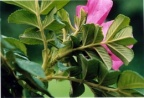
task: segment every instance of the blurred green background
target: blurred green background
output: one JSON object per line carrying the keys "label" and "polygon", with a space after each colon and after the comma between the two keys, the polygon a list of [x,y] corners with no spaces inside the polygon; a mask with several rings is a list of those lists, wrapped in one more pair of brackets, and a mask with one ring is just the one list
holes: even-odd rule
{"label": "blurred green background", "polygon": [[[144,46],[143,48],[144,44],[143,25],[143,0],[113,0],[114,3],[111,11],[107,18],[107,20],[112,20],[119,14],[123,14],[129,17],[130,17],[131,21],[130,25],[131,24],[133,28],[133,34],[135,38],[136,38],[138,42],[134,45],[133,49],[135,54],[135,56],[132,62],[127,66],[123,66],[119,69],[122,71],[127,69],[136,71],[143,76],[144,76]],[[1,19],[1,29],[2,35],[18,38],[19,34],[23,33],[24,29],[28,27],[29,26],[24,25],[10,24],[8,24],[7,19],[10,14],[11,13],[18,9],[18,7],[11,5],[6,4],[0,1],[0,5],[1,13],[0,11]],[[64,96],[68,96],[70,88],[69,82],[67,81],[60,82],[58,81],[52,80],[54,81],[50,82],[49,87],[50,92],[55,96],[64,97]],[[31,46],[27,45],[28,51],[28,57],[32,60],[36,62],[41,63],[41,51],[43,48],[43,46],[39,46],[35,45],[36,46]],[[75,13],[75,9],[77,5],[82,5],[86,4],[86,0],[71,0],[65,7],[65,8],[68,12],[70,16],[70,18],[73,24]],[[89,89],[87,88],[86,87],[86,91],[82,96],[84,97],[93,96]]]}

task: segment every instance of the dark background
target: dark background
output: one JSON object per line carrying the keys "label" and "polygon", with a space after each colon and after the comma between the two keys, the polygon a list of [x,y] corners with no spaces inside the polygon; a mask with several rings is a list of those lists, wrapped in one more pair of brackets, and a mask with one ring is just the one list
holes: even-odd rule
{"label": "dark background", "polygon": [[[135,54],[135,56],[132,62],[127,66],[123,66],[119,69],[122,70],[123,70],[127,69],[136,71],[142,75],[144,76],[144,55],[143,50],[144,52],[144,47],[143,24],[143,0],[113,0],[114,4],[113,3],[113,7],[109,15],[108,16],[107,20],[112,20],[119,14],[123,14],[129,17],[130,17],[131,21],[130,25],[132,25],[133,29],[133,34],[135,38],[136,38],[138,42],[134,45],[133,49]],[[29,27],[25,25],[9,24],[8,25],[7,19],[10,14],[11,13],[18,9],[18,7],[12,5],[6,4],[0,1],[0,5],[1,13],[0,11],[1,19],[1,34],[6,36],[18,38],[19,34],[22,34],[25,28]],[[43,48],[43,46],[36,46],[38,45],[32,46],[28,46],[27,44],[28,51],[28,55],[30,59],[39,63],[41,63],[41,51]],[[82,4],[80,5],[86,4],[86,0],[71,0],[71,1],[65,8],[68,12],[73,23],[73,21],[75,13],[75,9],[77,5]]]}

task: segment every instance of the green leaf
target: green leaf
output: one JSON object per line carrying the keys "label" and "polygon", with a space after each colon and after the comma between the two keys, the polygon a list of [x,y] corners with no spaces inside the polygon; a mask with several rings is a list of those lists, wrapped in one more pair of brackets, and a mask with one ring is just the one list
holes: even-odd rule
{"label": "green leaf", "polygon": [[59,18],[56,14],[57,10],[56,8],[53,8],[51,12],[46,16],[43,22],[43,27],[48,29],[49,30],[53,30],[54,31],[62,29],[65,25]]}
{"label": "green leaf", "polygon": [[67,69],[71,68],[64,65],[62,64],[64,63],[58,62],[57,65],[59,69],[59,70],[64,71],[69,70]]}
{"label": "green leaf", "polygon": [[61,43],[58,39],[59,38],[55,38],[55,42],[53,46],[54,46],[59,49],[59,48],[63,48],[65,45]]}
{"label": "green leaf", "polygon": [[71,81],[71,86],[70,97],[77,97],[83,94],[85,90],[84,84],[82,84],[75,82]]}
{"label": "green leaf", "polygon": [[107,74],[103,80],[101,84],[104,85],[111,85],[117,83],[120,73],[119,71],[112,71],[114,70],[110,71],[109,70],[109,74],[108,72]]}
{"label": "green leaf", "polygon": [[9,43],[9,45],[10,45],[12,46],[7,46],[12,50],[17,50],[18,49],[26,55],[27,55],[27,50],[24,44],[22,43],[18,40],[14,38],[8,37],[6,37],[2,39],[6,40],[5,41]]}
{"label": "green leaf", "polygon": [[122,89],[124,90],[119,90],[120,95],[126,97],[140,97],[144,96],[144,95],[143,95],[135,90],[133,89]]}
{"label": "green leaf", "polygon": [[27,83],[26,86],[28,83],[28,86],[31,86],[27,89],[33,89],[35,91],[39,91],[49,96],[49,97],[53,97],[52,96],[47,90],[43,82],[37,78],[33,76],[32,76],[28,73],[25,72],[23,73],[24,77],[22,80],[23,80]]}
{"label": "green leaf", "polygon": [[82,42],[83,46],[91,44],[93,44],[101,42],[103,40],[103,36],[101,28],[102,27],[96,26],[93,24],[85,24],[87,25],[83,25],[83,29]]}
{"label": "green leaf", "polygon": [[15,58],[14,53],[12,51],[8,51],[6,54],[6,58],[10,66],[9,67],[14,70],[16,69]]}
{"label": "green leaf", "polygon": [[73,57],[72,57],[68,59],[69,61],[68,66],[73,66],[74,68],[70,70],[70,76],[76,76],[76,77],[80,75],[82,70],[81,68]]}
{"label": "green leaf", "polygon": [[24,9],[26,9],[31,12],[34,13],[36,13],[35,1],[26,1],[12,0],[10,1],[4,0],[4,2],[10,4],[15,5]]}
{"label": "green leaf", "polygon": [[37,19],[35,14],[33,14],[26,10],[22,9],[18,10],[11,14],[8,18],[8,22],[11,23],[22,24],[26,24],[31,25],[37,27],[38,27]]}
{"label": "green leaf", "polygon": [[35,92],[31,91],[28,89],[24,88],[23,91],[23,96],[24,98],[33,97],[38,97],[43,98],[43,96]]}
{"label": "green leaf", "polygon": [[126,45],[131,45],[136,43],[136,40],[133,38],[132,33],[132,27],[130,26],[128,26],[124,28],[119,31],[114,37],[111,41],[108,42],[114,42],[118,44],[124,45],[128,46]]}
{"label": "green leaf", "polygon": [[70,0],[54,1],[53,0],[49,1],[42,0],[41,5],[41,14],[45,15],[48,14],[55,6],[58,10],[64,7]]}
{"label": "green leaf", "polygon": [[80,30],[81,26],[84,24],[85,24],[87,16],[87,14],[82,8],[80,11],[80,17],[75,16],[75,21],[76,29],[79,30]]}
{"label": "green leaf", "polygon": [[44,83],[40,80],[36,78],[33,76],[32,77],[33,81],[41,88],[45,90],[46,90]]}
{"label": "green leaf", "polygon": [[101,84],[103,80],[109,72],[107,67],[106,66],[102,61],[102,60],[96,53],[96,51],[88,50],[85,51],[90,58],[93,59],[97,60],[98,64],[96,65],[100,66],[98,68],[98,80],[100,84]]}
{"label": "green leaf", "polygon": [[66,52],[71,50],[73,47],[72,41],[67,41],[63,43],[64,47],[63,47],[58,50],[58,54],[56,55],[62,55]]}
{"label": "green leaf", "polygon": [[108,41],[112,39],[118,31],[119,31],[123,28],[129,25],[130,19],[128,17],[121,14],[117,16],[113,22],[108,30],[106,37],[106,41]]}
{"label": "green leaf", "polygon": [[80,53],[78,60],[78,64],[79,63],[81,67],[82,65],[82,79],[85,79],[87,73],[88,65],[88,60],[81,54]]}
{"label": "green leaf", "polygon": [[[25,30],[24,34],[22,34],[20,35],[20,39],[23,43],[31,45],[42,44],[43,44],[43,39],[42,39],[40,31],[36,28],[29,28]],[[54,41],[53,37],[54,37],[53,33],[51,33],[49,32],[45,34],[47,41],[48,42]]]}
{"label": "green leaf", "polygon": [[1,37],[0,42],[1,40],[1,46],[3,53],[4,51],[3,50],[4,48],[12,50],[16,48],[10,44],[10,43],[5,40],[4,39],[3,37],[5,36],[1,36],[0,39]]}
{"label": "green leaf", "polygon": [[69,18],[69,15],[67,11],[63,9],[62,9],[58,11],[58,15],[61,19],[66,25],[65,29],[69,30],[70,29],[74,31],[75,31],[75,28],[73,27]]}
{"label": "green leaf", "polygon": [[89,79],[87,80],[92,79],[93,79],[98,75],[98,71],[99,63],[96,59],[92,58],[94,59],[86,59],[81,53],[79,56],[80,62],[79,63],[82,67],[82,79]]}
{"label": "green leaf", "polygon": [[36,28],[29,28],[25,30],[24,34],[22,34],[20,35],[20,39],[23,43],[31,45],[39,44],[43,44],[43,39],[42,41],[41,35],[38,29]]}
{"label": "green leaf", "polygon": [[97,52],[101,58],[102,60],[109,70],[110,70],[112,66],[112,62],[110,57],[106,50],[101,46],[93,48],[97,51]]}
{"label": "green leaf", "polygon": [[129,89],[140,88],[144,88],[144,78],[137,73],[133,71],[127,70],[128,71],[124,71],[120,76],[118,82],[118,88],[121,89]]}
{"label": "green leaf", "polygon": [[97,60],[93,59],[88,62],[88,66],[86,75],[85,79],[87,80],[91,80],[96,78],[98,74],[99,62]]}
{"label": "green leaf", "polygon": [[131,60],[133,59],[134,55],[133,51],[131,50],[133,49],[129,49],[129,48],[122,45],[119,45],[114,43],[112,44],[107,44],[110,50],[118,57],[123,61],[125,65],[128,65]]}
{"label": "green leaf", "polygon": [[142,95],[144,96],[144,88],[135,88],[137,89],[133,89]]}
{"label": "green leaf", "polygon": [[75,48],[79,46],[80,46],[80,40],[77,38],[73,36],[70,36],[73,43],[73,48]]}
{"label": "green leaf", "polygon": [[99,89],[92,87],[89,86],[94,95],[94,97],[107,97],[106,92],[100,89]]}
{"label": "green leaf", "polygon": [[101,61],[100,63],[98,75],[98,80],[99,84],[101,84],[105,78],[106,76],[109,72],[105,66]]}
{"label": "green leaf", "polygon": [[37,63],[31,61],[19,59],[19,58],[14,59],[16,60],[16,62],[21,69],[34,75],[37,76],[44,78],[45,78],[45,74],[42,68],[40,67],[42,66]]}

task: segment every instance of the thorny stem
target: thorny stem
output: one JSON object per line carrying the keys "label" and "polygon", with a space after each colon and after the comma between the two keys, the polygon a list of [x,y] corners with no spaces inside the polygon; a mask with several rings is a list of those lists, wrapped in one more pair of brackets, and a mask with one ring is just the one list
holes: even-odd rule
{"label": "thorny stem", "polygon": [[84,81],[80,79],[77,79],[72,77],[60,76],[47,76],[47,78],[43,79],[40,80],[44,81],[48,81],[54,79],[59,79],[72,81],[80,83],[83,83],[91,87],[93,87],[105,90],[109,92],[118,92],[119,90],[120,89],[111,88],[107,88],[109,87],[102,86],[98,84],[92,83],[84,80]]}
{"label": "thorny stem", "polygon": [[40,12],[38,1],[39,0],[35,0],[36,12],[37,21],[38,23],[38,27],[41,33],[41,36],[43,40],[44,49],[44,53],[43,62],[42,66],[43,70],[47,70],[46,69],[48,58],[48,54],[47,43],[46,36],[45,35],[43,26],[41,21]]}

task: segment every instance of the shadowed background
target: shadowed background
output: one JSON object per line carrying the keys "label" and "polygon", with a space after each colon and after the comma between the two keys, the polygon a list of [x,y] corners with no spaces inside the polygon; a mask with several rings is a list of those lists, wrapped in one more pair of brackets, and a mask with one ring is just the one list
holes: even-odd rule
{"label": "shadowed background", "polygon": [[[107,18],[107,20],[112,20],[119,14],[123,14],[129,17],[130,17],[131,21],[130,24],[133,28],[133,34],[136,39],[138,42],[134,45],[133,49],[135,54],[134,58],[131,63],[127,66],[123,66],[119,69],[122,71],[127,69],[132,70],[133,70],[144,76],[144,49],[143,26],[143,0],[113,0],[114,3],[111,11]],[[10,24],[8,24],[7,19],[10,14],[11,13],[18,9],[18,7],[11,5],[6,4],[2,2],[0,2],[0,6],[1,12],[0,11],[1,19],[1,34],[10,37],[12,37],[19,38],[17,37],[25,31],[23,30],[29,26],[24,25]],[[68,95],[70,88],[69,82],[63,81],[64,82],[55,81],[55,80],[49,84],[50,86],[49,88],[53,95],[56,96],[64,97],[64,96]],[[36,46],[38,45],[31,46],[27,45],[28,50],[28,56],[30,59],[31,60],[40,63],[42,63],[41,58],[41,51],[43,48],[43,46]],[[74,21],[75,9],[77,5],[84,5],[86,4],[86,0],[71,0],[71,1],[65,8],[68,12],[70,16],[72,23],[74,23]],[[82,95],[84,97],[93,96],[89,89],[87,87],[86,92],[86,93]]]}

